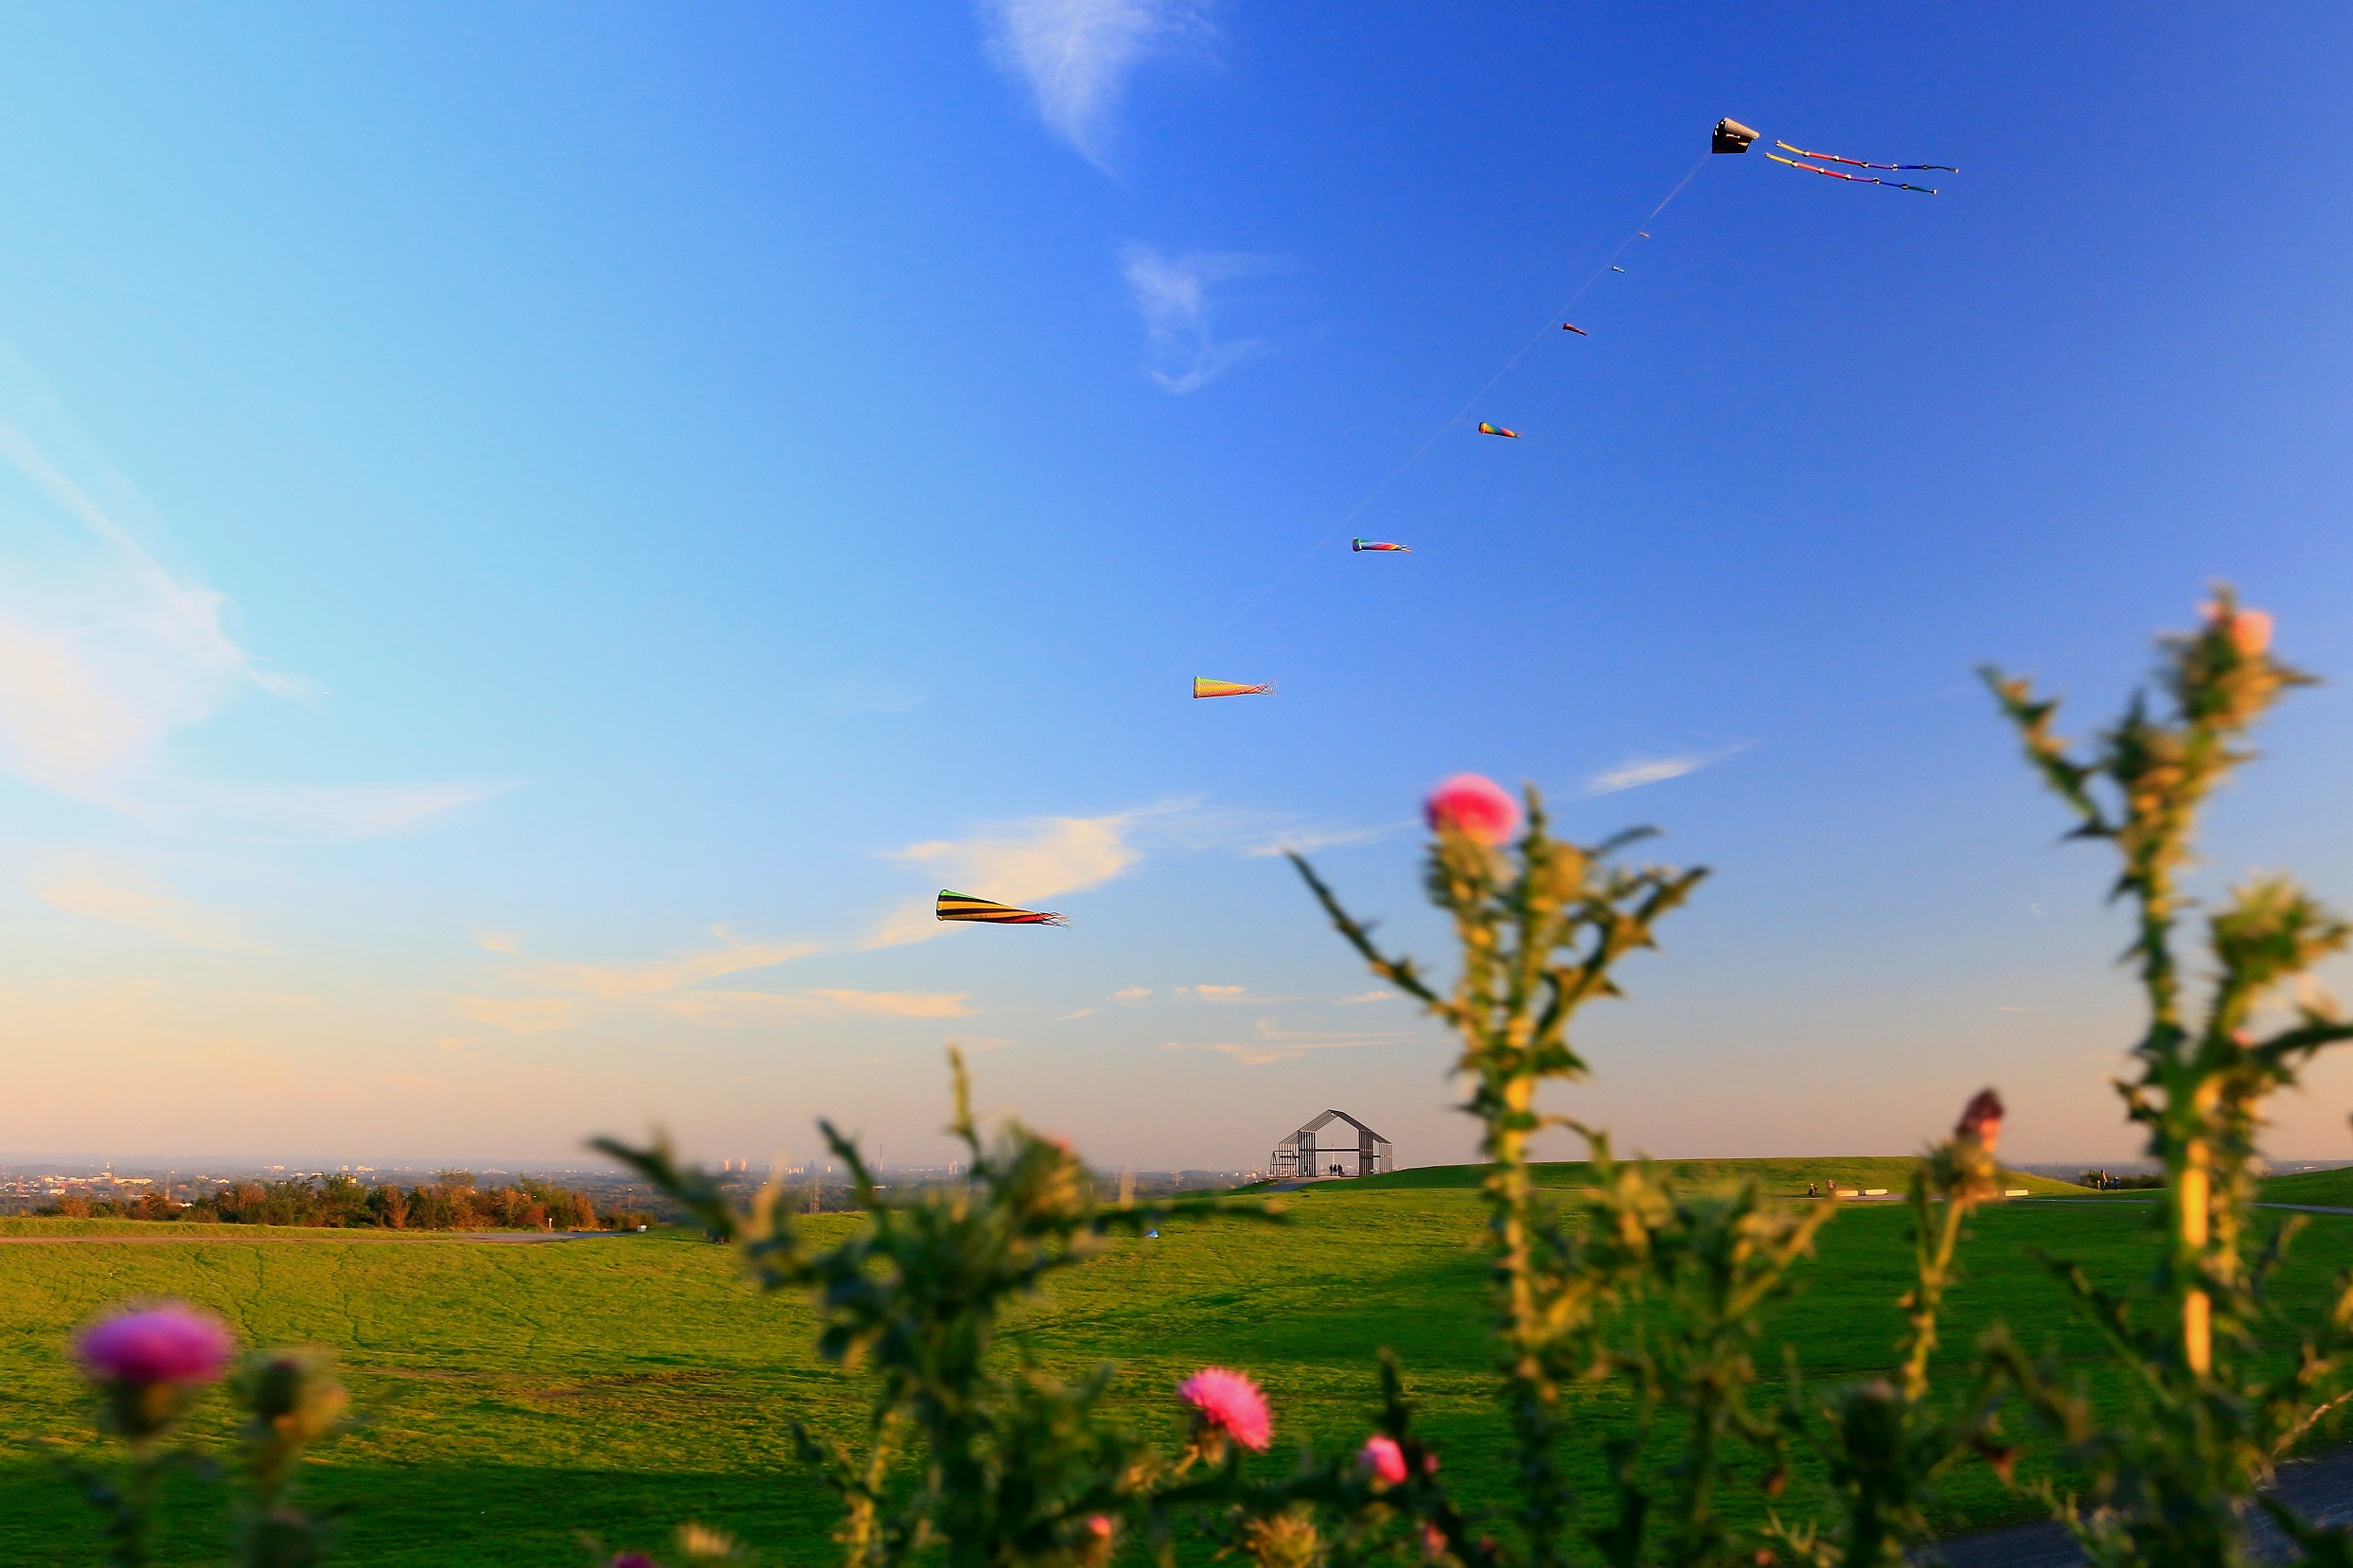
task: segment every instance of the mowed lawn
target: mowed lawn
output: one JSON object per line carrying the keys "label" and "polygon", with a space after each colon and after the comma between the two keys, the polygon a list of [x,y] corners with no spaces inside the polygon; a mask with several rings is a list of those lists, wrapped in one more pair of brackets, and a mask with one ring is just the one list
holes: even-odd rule
{"label": "mowed lawn", "polygon": [[[365,1423],[332,1444],[310,1479],[314,1498],[353,1504],[343,1559],[357,1564],[579,1564],[578,1530],[618,1545],[658,1543],[685,1517],[725,1528],[787,1561],[823,1560],[833,1511],[826,1492],[792,1457],[789,1419],[852,1436],[862,1401],[858,1377],[815,1362],[806,1305],[750,1291],[724,1249],[664,1233],[539,1245],[339,1240],[313,1230],[299,1240],[0,1245],[0,1542],[41,1542],[37,1561],[97,1562],[93,1521],[30,1445],[41,1436],[88,1440],[87,1406],[64,1351],[72,1326],[128,1296],[181,1296],[221,1311],[251,1344],[321,1344],[338,1355]],[[1275,1466],[1288,1466],[1297,1442],[1353,1447],[1373,1400],[1375,1350],[1394,1348],[1457,1483],[1469,1498],[1501,1502],[1501,1464],[1483,1320],[1480,1210],[1469,1190],[1347,1183],[1285,1195],[1289,1224],[1178,1223],[1059,1278],[1051,1295],[1018,1314],[1017,1339],[1043,1363],[1070,1370],[1118,1363],[1125,1418],[1174,1444],[1180,1425],[1168,1390],[1202,1364],[1239,1365],[1264,1381],[1278,1413]],[[2150,1206],[2114,1199],[2000,1205],[1978,1216],[1945,1341],[1959,1353],[1999,1318],[2029,1346],[2083,1361],[2095,1348],[2028,1249],[2078,1259],[2103,1283],[2122,1286],[2147,1271]],[[1758,1363],[1778,1383],[1785,1340],[1810,1381],[1857,1377],[1887,1366],[1906,1275],[1906,1215],[1895,1205],[1855,1205],[1831,1223],[1796,1296],[1778,1307]],[[2313,1216],[2280,1293],[2297,1305],[2317,1304],[2331,1275],[2353,1261],[2353,1217]],[[1950,1528],[2018,1516],[2022,1507],[1975,1465],[1945,1488],[1938,1517]],[[188,1514],[174,1522],[164,1561],[216,1556],[219,1521]],[[1623,1414],[1607,1395],[1585,1395],[1582,1408],[1597,1436]],[[1816,1468],[1807,1465],[1783,1506],[1803,1506]],[[202,1428],[216,1442],[226,1435],[218,1404]],[[860,1222],[830,1216],[812,1223],[824,1234]],[[1740,1487],[1730,1506],[1753,1512],[1756,1494]],[[1580,1478],[1599,1494],[1589,1446]]]}

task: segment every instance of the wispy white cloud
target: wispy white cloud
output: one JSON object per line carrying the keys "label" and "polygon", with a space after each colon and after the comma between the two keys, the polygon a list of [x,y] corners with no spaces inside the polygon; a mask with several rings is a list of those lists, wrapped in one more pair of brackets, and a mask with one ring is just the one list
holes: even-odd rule
{"label": "wispy white cloud", "polygon": [[[895,852],[892,857],[930,869],[943,884],[974,896],[1024,907],[1099,886],[1124,872],[1143,856],[1133,840],[1137,824],[1148,813],[1131,812],[1090,818],[1067,817],[1042,818],[986,831],[966,839],[921,842]],[[932,893],[909,899],[882,922],[860,944],[871,949],[930,940],[951,927],[937,920]]]}
{"label": "wispy white cloud", "polygon": [[1201,49],[1215,36],[1206,7],[1195,0],[981,0],[989,29],[989,53],[1000,67],[1027,81],[1044,123],[1101,167],[1126,79],[1140,63],[1157,54]]}
{"label": "wispy white cloud", "polygon": [[434,784],[331,789],[250,789],[178,778],[165,763],[166,744],[252,690],[304,703],[325,696],[315,682],[273,667],[232,637],[224,625],[229,601],[179,562],[154,508],[118,473],[20,361],[0,348],[0,767],[59,793],[154,819],[212,816],[339,837],[392,832],[513,787],[503,784]]}
{"label": "wispy white cloud", "polygon": [[1243,985],[1198,984],[1192,986],[1172,988],[1171,995],[1176,997],[1190,997],[1199,1001],[1221,1004],[1251,1003],[1264,1004],[1283,1002],[1292,998],[1256,994]]}
{"label": "wispy white cloud", "polygon": [[1164,1041],[1163,1048],[1174,1050],[1201,1049],[1226,1054],[1245,1066],[1257,1066],[1296,1060],[1314,1051],[1353,1048],[1396,1042],[1411,1037],[1402,1032],[1371,1033],[1357,1031],[1298,1031],[1278,1029],[1272,1020],[1260,1019],[1246,1039],[1200,1042]]}
{"label": "wispy white cloud", "polygon": [[876,992],[843,989],[819,989],[810,993],[845,1012],[868,1013],[898,1017],[935,1018],[969,1016],[975,1010],[965,1005],[969,993],[941,994],[904,992]]}
{"label": "wispy white cloud", "polygon": [[1274,258],[1235,253],[1191,252],[1171,255],[1143,245],[1131,245],[1123,255],[1123,272],[1144,325],[1150,352],[1145,372],[1171,394],[1190,394],[1265,348],[1258,340],[1219,341],[1213,331],[1210,293],[1213,285],[1268,271],[1277,264]]}
{"label": "wispy white cloud", "polygon": [[1100,1013],[1100,1009],[1092,1007],[1085,1007],[1058,1016],[1053,1020],[1059,1022],[1074,1021],[1096,1015]]}
{"label": "wispy white cloud", "polygon": [[1246,847],[1242,853],[1252,857],[1267,857],[1290,854],[1309,854],[1321,849],[1375,841],[1396,832],[1415,825],[1415,819],[1407,819],[1373,827],[1354,829],[1299,829],[1281,833],[1270,838]]}
{"label": "wispy white cloud", "polygon": [[524,970],[524,978],[540,988],[582,992],[601,999],[662,995],[729,975],[771,967],[820,950],[818,943],[748,943],[734,939],[721,926],[711,927],[722,945],[707,951],[646,962],[607,965],[542,962]]}
{"label": "wispy white cloud", "polygon": [[1365,992],[1335,998],[1339,1005],[1364,1005],[1399,998],[1399,994],[1389,990],[1376,988]]}
{"label": "wispy white cloud", "polygon": [[574,1029],[577,1021],[575,1001],[561,997],[518,998],[458,996],[453,1005],[461,1016],[520,1034]]}
{"label": "wispy white cloud", "polygon": [[1698,771],[1732,754],[1729,750],[1655,758],[1635,758],[1597,775],[1587,783],[1587,794],[1598,795],[1616,792],[1678,778]]}
{"label": "wispy white cloud", "polygon": [[262,786],[207,784],[186,785],[182,792],[199,807],[225,819],[265,828],[338,838],[377,837],[412,831],[470,805],[495,799],[522,786],[516,782],[455,781],[413,784],[338,786]]}
{"label": "wispy white cloud", "polygon": [[76,432],[62,411],[14,359],[0,352],[0,750],[11,771],[64,794],[119,804],[127,779],[149,766],[165,737],[211,714],[243,686],[298,697],[316,692],[308,681],[269,669],[230,637],[222,624],[224,597],[161,560],[153,511]]}
{"label": "wispy white cloud", "polygon": [[1134,1005],[1150,997],[1153,994],[1152,988],[1138,986],[1129,986],[1113,993],[1111,999],[1124,1005]]}
{"label": "wispy white cloud", "polygon": [[823,988],[789,993],[693,990],[656,998],[656,1005],[677,1016],[722,1028],[776,1024],[823,1015],[858,1014],[923,1019],[943,1019],[973,1015],[966,993],[883,992]]}
{"label": "wispy white cloud", "polygon": [[183,944],[217,951],[258,951],[262,945],[244,933],[232,917],[169,893],[131,873],[108,867],[58,868],[36,875],[32,885],[36,895],[55,908],[80,917],[145,931]]}

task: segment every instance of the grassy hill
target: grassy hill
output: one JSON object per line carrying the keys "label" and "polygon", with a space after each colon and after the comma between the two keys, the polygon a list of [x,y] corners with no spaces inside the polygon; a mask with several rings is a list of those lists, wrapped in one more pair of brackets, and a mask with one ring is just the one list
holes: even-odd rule
{"label": "grassy hill", "polygon": [[2266,1178],[2260,1185],[2259,1195],[2264,1201],[2353,1207],[2353,1168],[2294,1172]]}
{"label": "grassy hill", "polygon": [[[1843,1156],[1657,1161],[1654,1164],[1681,1181],[1731,1183],[1754,1177],[1761,1181],[1768,1194],[1802,1197],[1809,1183],[1836,1182],[1842,1189],[1858,1190],[1879,1188],[1900,1195],[1905,1190],[1916,1162],[1912,1156]],[[1478,1164],[1416,1168],[1362,1179],[1350,1185],[1373,1189],[1477,1189],[1486,1169]],[[1583,1162],[1555,1162],[1533,1166],[1540,1187],[1577,1188],[1592,1185],[1591,1167]],[[2005,1189],[2024,1189],[2036,1195],[2087,1194],[2090,1189],[2013,1170],[2003,1172]]]}
{"label": "grassy hill", "polygon": [[[811,1314],[799,1299],[757,1297],[725,1250],[663,1232],[538,1246],[355,1241],[315,1234],[301,1245],[211,1236],[144,1246],[99,1241],[0,1245],[0,1540],[42,1542],[42,1563],[97,1564],[93,1513],[60,1483],[34,1437],[89,1438],[88,1412],[65,1351],[73,1327],[126,1296],[179,1295],[221,1311],[249,1343],[320,1344],[335,1351],[365,1418],[314,1471],[315,1496],[354,1505],[342,1562],[361,1568],[578,1568],[575,1530],[594,1530],[612,1546],[659,1544],[673,1522],[689,1516],[737,1533],[778,1561],[830,1561],[831,1499],[792,1455],[788,1419],[853,1437],[860,1406],[857,1380],[810,1355]],[[1172,1447],[1180,1426],[1169,1389],[1204,1363],[1240,1365],[1265,1382],[1279,1419],[1269,1471],[1287,1470],[1296,1441],[1351,1448],[1364,1436],[1378,1348],[1396,1350],[1428,1430],[1471,1501],[1501,1504],[1505,1472],[1484,1325],[1481,1209],[1473,1191],[1429,1185],[1338,1183],[1285,1196],[1288,1224],[1215,1221],[1164,1225],[1161,1240],[1124,1242],[1022,1312],[1017,1328],[1030,1354],[1065,1372],[1118,1363],[1115,1408]],[[1957,1356],[1998,1318],[2029,1345],[2086,1365],[2096,1342],[2068,1313],[2029,1247],[2078,1260],[2098,1284],[2121,1288],[2147,1273],[2148,1215],[2141,1207],[2022,1202],[1978,1215],[1944,1337]],[[1829,1225],[1795,1295],[1776,1307],[1757,1364],[1778,1379],[1784,1342],[1814,1383],[1885,1370],[1906,1277],[1906,1215],[1895,1205],[1856,1205]],[[2323,1300],[2335,1258],[2353,1246],[2353,1217],[2316,1216],[2277,1287],[2295,1308]],[[1974,1466],[1943,1488],[1937,1518],[1948,1529],[2016,1516],[2022,1505]],[[219,1520],[187,1514],[174,1549],[161,1563],[216,1560]],[[1609,1395],[1581,1392],[1578,1431],[1606,1433],[1624,1414]],[[1593,1446],[1579,1446],[1569,1467],[1590,1496],[1601,1481]],[[1819,1493],[1819,1471],[1798,1470],[1783,1512]],[[1754,1517],[1762,1504],[1746,1481],[1730,1489],[1726,1506]],[[225,1413],[214,1405],[201,1425],[208,1441],[226,1440]],[[859,1222],[829,1215],[812,1223],[821,1237]]]}

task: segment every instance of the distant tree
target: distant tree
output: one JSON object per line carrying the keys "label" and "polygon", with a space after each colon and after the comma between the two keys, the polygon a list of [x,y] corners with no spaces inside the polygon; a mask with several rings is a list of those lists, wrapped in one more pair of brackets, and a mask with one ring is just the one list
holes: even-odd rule
{"label": "distant tree", "polygon": [[409,1195],[398,1185],[387,1184],[372,1189],[369,1195],[369,1207],[375,1223],[385,1228],[401,1229],[407,1226],[410,1208]]}

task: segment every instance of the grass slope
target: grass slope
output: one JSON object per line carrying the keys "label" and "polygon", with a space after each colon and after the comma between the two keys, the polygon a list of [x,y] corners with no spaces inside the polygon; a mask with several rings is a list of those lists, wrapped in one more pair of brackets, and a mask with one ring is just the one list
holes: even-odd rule
{"label": "grass slope", "polygon": [[2260,1184],[2259,1196],[2264,1201],[2353,1207],[2353,1168],[2294,1172],[2267,1178]]}
{"label": "grass slope", "polygon": [[[1685,1183],[1736,1182],[1755,1177],[1768,1193],[1780,1196],[1803,1196],[1810,1182],[1823,1186],[1834,1180],[1845,1190],[1883,1189],[1899,1195],[1904,1192],[1918,1162],[1913,1156],[1844,1156],[1654,1161],[1655,1167]],[[1371,1189],[1476,1189],[1487,1170],[1479,1164],[1416,1168],[1362,1179],[1357,1185]],[[1592,1186],[1591,1167],[1584,1162],[1539,1163],[1532,1168],[1540,1187],[1576,1188]],[[2090,1189],[2021,1172],[2004,1171],[2005,1189],[2023,1189],[2036,1195],[2088,1194]]]}
{"label": "grass slope", "polygon": [[[673,1522],[690,1517],[734,1531],[786,1561],[827,1560],[832,1502],[791,1456],[788,1419],[853,1436],[863,1394],[856,1379],[811,1357],[811,1313],[799,1299],[756,1297],[723,1249],[661,1232],[543,1247],[319,1241],[300,1246],[205,1238],[168,1246],[71,1242],[0,1247],[0,1541],[42,1542],[38,1561],[73,1565],[100,1561],[93,1517],[29,1445],[38,1436],[90,1439],[86,1403],[64,1351],[72,1327],[125,1296],[179,1295],[221,1311],[249,1342],[322,1344],[336,1351],[366,1419],[313,1471],[313,1496],[355,1505],[342,1560],[358,1568],[577,1568],[575,1529],[595,1530],[613,1546],[659,1544]],[[1279,1415],[1271,1469],[1287,1468],[1297,1440],[1332,1450],[1362,1440],[1378,1348],[1395,1349],[1452,1476],[1473,1501],[1502,1504],[1506,1471],[1484,1326],[1482,1214],[1474,1192],[1356,1183],[1312,1189],[1279,1227],[1229,1220],[1164,1225],[1160,1241],[1123,1242],[1018,1314],[1017,1338],[1043,1364],[1071,1372],[1116,1361],[1123,1417],[1173,1445],[1179,1426],[1168,1391],[1179,1377],[1212,1361],[1247,1368],[1264,1381]],[[2079,1260],[2097,1283],[2120,1288],[2147,1273],[2146,1207],[2018,1203],[1980,1214],[1943,1341],[1962,1353],[1997,1318],[2012,1323],[2028,1348],[2086,1361],[2096,1340],[2066,1313],[2030,1246]],[[1905,1214],[1893,1206],[1856,1206],[1831,1223],[1796,1296],[1777,1306],[1757,1362],[1777,1376],[1785,1341],[1810,1382],[1870,1375],[1888,1366],[1906,1267]],[[2277,1287],[2290,1305],[2310,1306],[2353,1245],[2353,1217],[2317,1216]],[[1979,1466],[1955,1476],[1937,1506],[1946,1528],[2013,1516],[2019,1507]],[[187,1513],[161,1562],[218,1560],[219,1520]],[[1583,1393],[1575,1430],[1596,1438],[1625,1418],[1612,1398]],[[1601,1489],[1595,1444],[1580,1441],[1568,1465],[1589,1497]],[[1784,1507],[1807,1508],[1820,1476],[1801,1469]],[[1735,1485],[1728,1506],[1753,1515],[1762,1507],[1752,1487]],[[203,1436],[222,1442],[227,1423],[214,1405]],[[813,1223],[821,1236],[859,1222],[827,1216]]]}

